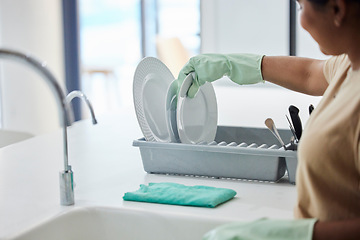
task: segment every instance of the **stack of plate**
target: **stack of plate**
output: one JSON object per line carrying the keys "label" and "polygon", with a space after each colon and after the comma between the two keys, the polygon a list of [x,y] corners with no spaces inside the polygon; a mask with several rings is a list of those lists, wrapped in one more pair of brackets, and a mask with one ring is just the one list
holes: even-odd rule
{"label": "stack of plate", "polygon": [[215,93],[211,83],[207,83],[201,87],[195,97],[191,99],[187,97],[187,92],[193,80],[193,75],[189,74],[180,86],[166,65],[156,58],[150,57],[146,57],[138,65],[134,75],[133,90],[134,105],[138,121],[145,138],[147,141],[170,142],[192,143],[193,144],[205,142],[209,143],[214,140],[216,134],[217,124],[217,105]]}

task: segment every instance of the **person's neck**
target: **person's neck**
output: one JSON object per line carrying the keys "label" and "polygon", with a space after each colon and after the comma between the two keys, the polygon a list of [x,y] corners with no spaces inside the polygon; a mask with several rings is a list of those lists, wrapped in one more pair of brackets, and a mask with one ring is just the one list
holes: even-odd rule
{"label": "person's neck", "polygon": [[353,70],[360,70],[360,43],[359,45],[360,39],[360,33],[356,32],[358,31],[353,31],[353,35],[352,33],[350,39],[348,42],[347,54],[351,62],[351,66]]}
{"label": "person's neck", "polygon": [[360,55],[358,54],[353,53],[349,53],[348,55],[351,62],[351,67],[354,71],[359,70],[360,70]]}
{"label": "person's neck", "polygon": [[360,45],[358,43],[360,42],[360,38],[359,37],[359,41],[354,43],[354,41],[352,45],[349,45],[348,49],[347,54],[351,62],[351,66],[353,70],[360,70]]}

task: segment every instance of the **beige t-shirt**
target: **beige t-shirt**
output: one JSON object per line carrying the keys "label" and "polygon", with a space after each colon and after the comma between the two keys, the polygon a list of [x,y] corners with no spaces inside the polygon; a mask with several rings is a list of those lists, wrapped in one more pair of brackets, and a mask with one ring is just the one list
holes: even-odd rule
{"label": "beige t-shirt", "polygon": [[324,74],[329,84],[322,99],[313,112],[306,125],[298,149],[298,165],[296,181],[298,194],[298,199],[295,211],[295,218],[316,218],[320,220],[336,220],[360,217],[360,94],[360,70],[352,71],[347,55],[341,55],[327,60],[324,67]]}

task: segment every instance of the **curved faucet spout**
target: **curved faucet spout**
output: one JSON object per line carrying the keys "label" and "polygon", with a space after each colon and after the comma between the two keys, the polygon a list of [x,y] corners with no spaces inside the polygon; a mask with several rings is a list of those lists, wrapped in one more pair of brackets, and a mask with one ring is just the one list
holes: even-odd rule
{"label": "curved faucet spout", "polygon": [[63,135],[64,171],[60,173],[61,205],[74,205],[73,180],[71,167],[68,163],[68,154],[67,131],[67,122],[68,116],[66,111],[65,100],[65,96],[61,88],[56,79],[53,75],[47,68],[45,62],[41,62],[30,56],[26,54],[19,52],[7,49],[0,49],[0,58],[15,60],[24,63],[28,65],[37,71],[46,81],[55,96],[58,107],[60,120],[60,124],[62,124],[63,130]]}
{"label": "curved faucet spout", "polygon": [[[72,100],[76,97],[82,99],[86,104],[89,109],[92,118],[92,122],[94,125],[98,123],[97,122],[94,111],[92,105],[87,97],[83,92],[76,90],[71,92],[66,96],[65,100],[67,105],[67,107],[70,112],[70,104]],[[72,121],[69,120],[68,126],[70,126]]]}

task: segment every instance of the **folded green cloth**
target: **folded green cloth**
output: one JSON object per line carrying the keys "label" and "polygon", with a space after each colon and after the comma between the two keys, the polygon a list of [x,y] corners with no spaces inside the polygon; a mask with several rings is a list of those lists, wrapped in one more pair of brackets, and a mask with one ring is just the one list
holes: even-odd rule
{"label": "folded green cloth", "polygon": [[222,188],[218,188],[206,186],[186,186],[182,184],[170,183],[149,183],[149,185],[140,185],[140,189],[134,192],[127,192],[123,197],[124,200],[129,201],[135,201],[157,203],[177,205],[181,205],[194,206],[214,208],[216,206],[233,198],[237,194],[234,190]]}

